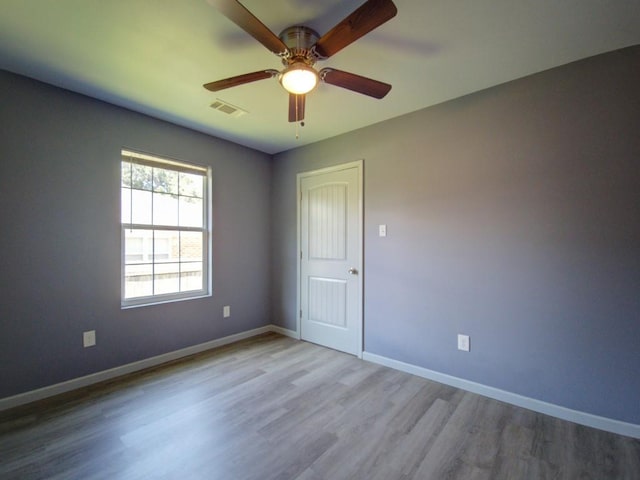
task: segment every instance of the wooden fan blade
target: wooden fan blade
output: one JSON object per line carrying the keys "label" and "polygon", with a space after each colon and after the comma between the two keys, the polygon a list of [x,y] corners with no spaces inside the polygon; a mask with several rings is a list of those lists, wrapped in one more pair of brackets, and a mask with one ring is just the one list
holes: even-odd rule
{"label": "wooden fan blade", "polygon": [[305,109],[305,103],[306,97],[303,93],[302,95],[290,94],[289,97],[289,122],[299,122],[304,119]]}
{"label": "wooden fan blade", "polygon": [[392,89],[391,85],[365,77],[351,73],[331,68],[324,68],[319,73],[320,78],[326,83],[340,87],[379,99],[383,98]]}
{"label": "wooden fan blade", "polygon": [[206,89],[214,92],[264,79],[270,78],[279,72],[275,70],[262,70],[260,71],[254,72],[228,78],[208,83],[203,85]]}
{"label": "wooden fan blade", "polygon": [[324,58],[328,58],[347,46],[392,18],[396,15],[397,9],[392,0],[368,0],[328,32],[319,39],[315,46],[316,52]]}
{"label": "wooden fan blade", "polygon": [[278,55],[282,55],[288,51],[286,44],[238,1],[234,0],[208,0],[208,3],[215,7],[224,15],[266,47],[266,48]]}

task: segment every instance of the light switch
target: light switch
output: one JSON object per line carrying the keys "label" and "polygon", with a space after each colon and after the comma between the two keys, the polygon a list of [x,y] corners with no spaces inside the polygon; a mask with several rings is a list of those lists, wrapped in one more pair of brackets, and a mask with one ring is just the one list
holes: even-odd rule
{"label": "light switch", "polygon": [[381,224],[378,228],[379,232],[379,237],[386,237],[387,233],[387,227],[385,224]]}

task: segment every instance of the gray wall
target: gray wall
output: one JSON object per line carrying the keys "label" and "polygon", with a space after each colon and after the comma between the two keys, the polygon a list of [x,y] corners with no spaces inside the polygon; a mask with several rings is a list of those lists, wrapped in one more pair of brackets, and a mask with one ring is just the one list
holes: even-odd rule
{"label": "gray wall", "polygon": [[[640,47],[634,47],[567,65],[335,138],[275,156],[272,195],[272,312],[274,323],[295,330],[296,260],[296,173],[365,158],[365,324],[365,351],[580,411],[640,424],[640,129]],[[471,335],[471,353],[456,350],[456,333]],[[388,224],[388,237],[377,237],[377,224]]]}
{"label": "gray wall", "polygon": [[[271,158],[267,155],[5,72],[0,72],[0,222],[2,229],[0,241],[0,398],[269,324],[269,292],[268,287],[269,229],[268,215],[270,195]],[[159,306],[120,310],[120,299],[119,156],[122,146],[213,167],[213,297]],[[97,347],[82,348],[82,331],[96,329]],[[222,319],[222,305],[232,306],[232,317]]]}

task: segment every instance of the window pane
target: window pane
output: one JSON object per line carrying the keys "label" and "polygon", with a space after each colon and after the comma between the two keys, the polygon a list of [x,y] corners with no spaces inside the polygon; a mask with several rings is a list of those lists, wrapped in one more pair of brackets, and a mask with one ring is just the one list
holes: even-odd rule
{"label": "window pane", "polygon": [[133,188],[143,190],[152,190],[152,167],[137,164],[133,163],[131,167],[131,183]]}
{"label": "window pane", "polygon": [[143,243],[142,238],[126,238],[125,255],[125,262],[128,264],[137,263],[141,263],[144,261],[143,248]]}
{"label": "window pane", "polygon": [[131,223],[131,189],[127,188],[121,188],[121,223]]}
{"label": "window pane", "polygon": [[153,168],[153,191],[156,192],[178,194],[178,172],[176,171],[167,170],[160,168]]}
{"label": "window pane", "polygon": [[153,196],[153,225],[178,226],[178,197],[172,194],[154,193]]}
{"label": "window pane", "polygon": [[180,263],[161,263],[155,265],[154,288],[154,294],[159,294],[176,293],[180,291],[179,288]]}
{"label": "window pane", "polygon": [[179,197],[179,210],[180,226],[198,227],[202,227],[204,222],[203,219],[203,203],[202,199],[187,197]]}
{"label": "window pane", "polygon": [[158,262],[175,262],[179,261],[179,236],[180,232],[174,231],[168,231],[156,230],[154,233],[154,260]]}
{"label": "window pane", "polygon": [[203,232],[180,232],[180,259],[182,262],[189,261],[203,261]]}
{"label": "window pane", "polygon": [[182,291],[203,290],[203,262],[189,262],[181,264],[180,290]]}
{"label": "window pane", "polygon": [[157,238],[157,236],[154,240],[154,262],[165,262],[170,260],[169,251],[170,253],[170,242],[168,238]]}
{"label": "window pane", "polygon": [[121,165],[121,185],[124,187],[130,187],[131,185],[131,163],[129,162],[125,162],[123,161]]}
{"label": "window pane", "polygon": [[184,173],[180,172],[179,177],[180,186],[179,193],[181,195],[203,198],[203,189],[204,181],[205,177],[200,175]]}
{"label": "window pane", "polygon": [[151,261],[152,251],[152,232],[147,230],[129,229],[125,229],[125,234],[124,238],[125,264],[148,263]]}
{"label": "window pane", "polygon": [[131,193],[133,205],[133,209],[131,223],[138,224],[145,224],[150,225],[152,220],[152,201],[151,192],[139,190],[132,190]]}
{"label": "window pane", "polygon": [[140,265],[129,265],[125,266],[125,277],[124,294],[125,298],[131,298],[145,296],[149,296],[153,294],[153,274],[153,267],[149,264],[142,264]]}

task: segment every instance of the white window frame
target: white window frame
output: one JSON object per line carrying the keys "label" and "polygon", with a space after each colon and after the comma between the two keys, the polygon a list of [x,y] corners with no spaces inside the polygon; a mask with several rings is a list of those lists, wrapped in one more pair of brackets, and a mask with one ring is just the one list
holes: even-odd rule
{"label": "white window frame", "polygon": [[[121,226],[121,308],[127,308],[193,299],[211,296],[211,252],[212,248],[211,233],[211,168],[166,158],[162,158],[129,150],[124,148],[121,152],[120,166]],[[126,230],[168,231],[179,232],[197,232],[203,234],[202,283],[202,289],[168,293],[160,293],[137,297],[125,298],[125,275],[126,271],[125,238]],[[154,224],[152,219],[150,223],[131,223],[133,219],[129,217],[129,223],[124,221],[122,193],[123,189],[123,178],[122,165],[124,161],[162,169],[201,175],[204,179],[203,198],[203,222],[201,227],[174,226]],[[163,263],[152,258],[148,263],[152,266],[152,278],[155,277],[155,266]],[[131,187],[131,196],[134,191]]]}

